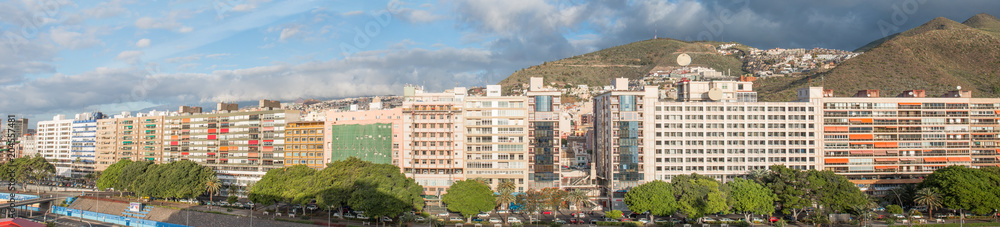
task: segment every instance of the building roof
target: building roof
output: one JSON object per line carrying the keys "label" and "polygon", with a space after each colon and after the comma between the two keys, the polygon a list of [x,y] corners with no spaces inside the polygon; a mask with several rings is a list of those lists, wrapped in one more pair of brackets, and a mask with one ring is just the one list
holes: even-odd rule
{"label": "building roof", "polygon": [[0,227],[44,227],[45,225],[46,224],[37,223],[26,219],[16,218],[6,218],[4,219],[0,219]]}

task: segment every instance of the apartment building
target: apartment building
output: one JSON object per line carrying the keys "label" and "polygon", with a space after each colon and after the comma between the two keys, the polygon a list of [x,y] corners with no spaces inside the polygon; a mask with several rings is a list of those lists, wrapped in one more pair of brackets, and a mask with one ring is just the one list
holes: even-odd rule
{"label": "apartment building", "polygon": [[399,166],[402,161],[401,146],[403,139],[403,108],[398,108],[381,110],[376,108],[368,111],[348,111],[332,110],[324,112],[325,124],[324,129],[326,137],[324,139],[326,145],[322,157],[327,163],[354,157],[375,163],[391,164]]}
{"label": "apartment building", "polygon": [[36,138],[34,134],[25,134],[18,137],[18,142],[15,146],[16,157],[34,157],[37,153]]}
{"label": "apartment building", "polygon": [[[94,167],[95,171],[104,171],[111,165],[123,158],[124,154],[117,150],[117,137],[117,118],[108,118],[106,119],[99,119],[96,121],[95,152],[95,162]],[[132,157],[129,153],[126,157]]]}
{"label": "apartment building", "polygon": [[531,77],[529,81],[529,86],[525,95],[527,99],[528,121],[527,127],[529,166],[530,173],[529,178],[531,189],[541,189],[551,187],[557,188],[569,182],[562,183],[561,167],[575,164],[572,160],[562,157],[561,146],[564,133],[569,133],[571,128],[567,120],[561,122],[561,92],[557,89],[544,86],[542,77]]}
{"label": "apartment building", "polygon": [[70,177],[72,172],[71,141],[73,120],[65,118],[65,115],[55,115],[52,120],[43,121],[39,121],[36,127],[37,131],[36,138],[36,149],[39,154],[56,167],[55,176]]}
{"label": "apartment building", "polygon": [[971,98],[971,91],[952,91],[940,97],[926,97],[923,90],[906,91],[895,97],[880,97],[878,90],[862,90],[852,97],[833,97],[833,91],[815,87],[799,89],[799,98],[822,98],[824,160],[825,168],[845,176],[864,190],[877,195],[884,195],[886,190],[906,184],[919,183],[923,177],[940,168],[951,165],[960,165],[972,167],[995,166],[1000,164],[1000,131],[995,130],[1000,128],[1000,98]]}
{"label": "apartment building", "polygon": [[324,168],[325,164],[323,156],[324,144],[324,122],[320,121],[295,121],[287,124],[285,139],[285,143],[284,166],[288,167],[295,165],[306,165],[311,168],[318,169]]}
{"label": "apartment building", "polygon": [[75,178],[82,177],[95,171],[94,167],[95,161],[96,145],[96,130],[97,124],[96,120],[104,117],[98,112],[93,114],[89,113],[77,114],[72,124],[71,135],[71,163],[72,171],[71,176]]}
{"label": "apartment building", "polygon": [[[25,118],[20,118],[13,121],[6,122],[8,124],[0,124],[0,129],[4,129],[2,134],[0,134],[5,139],[17,141],[20,137],[24,135],[29,133],[28,131],[29,123],[29,119]],[[8,129],[13,129],[13,137],[8,139],[7,128],[2,127],[8,127],[11,122],[13,126]]]}
{"label": "apartment building", "polygon": [[170,162],[182,160],[190,160],[209,167],[216,171],[222,183],[243,186],[260,179],[269,169],[284,168],[285,129],[287,122],[299,121],[299,111],[287,110],[273,110],[273,103],[264,103],[269,106],[240,110],[236,104],[219,103],[216,111],[209,113],[181,113],[164,117],[162,132],[162,162]]}
{"label": "apartment building", "polygon": [[596,182],[602,197],[609,198],[601,204],[612,209],[623,210],[625,205],[622,201],[625,190],[654,179],[654,159],[646,156],[652,151],[654,129],[653,118],[655,106],[658,98],[658,89],[654,86],[646,86],[642,88],[629,89],[628,80],[624,78],[618,78],[613,81],[613,90],[604,93],[594,97],[595,160]]}
{"label": "apartment building", "polygon": [[399,166],[405,174],[412,178],[425,189],[424,194],[438,196],[444,193],[447,188],[456,181],[466,179],[464,173],[465,159],[465,131],[462,109],[464,105],[467,91],[464,87],[459,87],[439,93],[433,93],[425,92],[422,87],[412,86],[404,86],[404,99],[402,107],[403,121],[401,150]]}
{"label": "apartment building", "polygon": [[[465,154],[465,177],[469,179],[480,178],[485,180],[494,190],[502,180],[514,182],[518,191],[525,191],[528,187],[531,180],[529,169],[534,166],[538,158],[534,157],[528,152],[530,139],[529,135],[527,110],[528,100],[525,96],[501,96],[501,85],[487,85],[485,96],[472,96],[466,97],[462,116],[465,120],[464,128]],[[552,124],[548,126],[548,143],[539,146],[549,145],[547,151],[551,153]],[[537,153],[543,153],[539,147]],[[551,160],[548,164],[551,171]],[[457,137],[457,141],[463,137]]]}

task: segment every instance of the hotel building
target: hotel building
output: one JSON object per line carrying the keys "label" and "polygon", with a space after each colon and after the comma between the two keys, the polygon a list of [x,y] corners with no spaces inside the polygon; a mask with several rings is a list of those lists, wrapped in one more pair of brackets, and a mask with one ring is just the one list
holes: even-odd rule
{"label": "hotel building", "polygon": [[40,121],[37,123],[36,146],[37,152],[56,167],[55,176],[70,177],[72,172],[71,141],[73,119],[65,119],[65,115],[55,115],[52,120],[46,121]]}
{"label": "hotel building", "polygon": [[[523,191],[527,188],[525,184],[535,178],[529,178],[529,166],[545,167],[536,165],[536,161],[545,163],[544,159],[529,156],[529,138],[528,117],[526,113],[528,99],[524,96],[501,96],[501,85],[487,85],[485,96],[466,96],[464,108],[462,112],[465,120],[464,128],[465,154],[465,175],[466,179],[481,178],[489,184],[491,189],[495,189],[501,181],[510,181],[515,183],[517,191]],[[535,136],[542,136],[531,144],[535,144],[540,140],[547,143],[541,144],[535,153],[544,154],[542,146],[547,145],[549,149],[543,149],[551,153],[552,124],[548,124],[547,131],[538,131]],[[551,173],[551,155],[549,155],[548,169]]]}
{"label": "hotel building", "polygon": [[1000,98],[971,98],[971,91],[952,91],[940,97],[926,97],[923,90],[906,91],[895,97],[880,97],[878,90],[862,90],[852,97],[833,97],[833,91],[815,87],[799,90],[799,97],[821,97],[822,103],[825,169],[845,176],[864,190],[883,196],[886,190],[906,184],[919,183],[923,177],[940,168],[951,165],[960,165],[972,167],[995,166],[999,164],[1000,123]]}
{"label": "hotel building", "polygon": [[527,127],[529,166],[529,173],[530,189],[540,189],[550,187],[561,188],[561,166],[575,165],[572,159],[560,159],[565,152],[561,152],[562,139],[561,135],[570,130],[560,130],[569,128],[568,121],[560,126],[561,104],[561,92],[556,89],[544,86],[543,78],[533,76],[529,81],[529,87],[526,93],[527,103],[527,117],[528,123]]}
{"label": "hotel building", "polygon": [[260,179],[269,169],[284,168],[285,128],[288,122],[299,121],[299,111],[289,110],[274,110],[277,104],[269,101],[263,103],[257,108],[239,110],[236,104],[219,103],[217,110],[211,113],[183,113],[164,117],[162,155],[163,162],[170,162],[182,160],[190,160],[211,168],[216,171],[221,182],[228,184],[243,186]]}

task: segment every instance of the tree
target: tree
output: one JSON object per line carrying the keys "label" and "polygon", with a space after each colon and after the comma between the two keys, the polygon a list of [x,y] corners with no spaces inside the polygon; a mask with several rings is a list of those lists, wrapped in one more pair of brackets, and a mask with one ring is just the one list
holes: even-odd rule
{"label": "tree", "polygon": [[447,205],[448,210],[461,213],[470,223],[472,216],[482,212],[492,210],[495,204],[495,199],[492,191],[487,185],[475,180],[464,180],[456,182],[448,188],[447,193],[442,196],[442,202]]}
{"label": "tree", "polygon": [[[376,218],[379,217],[397,217],[404,212],[412,210],[420,211],[423,207],[423,200],[420,196],[423,192],[423,187],[416,183],[412,178],[408,178],[403,175],[398,167],[390,164],[372,164],[358,170],[358,175],[355,184],[355,189],[347,203],[353,208],[366,211],[366,215]],[[494,202],[490,201],[488,210],[493,208]],[[488,196],[492,199],[492,191]]]}
{"label": "tree", "polygon": [[831,171],[825,171],[809,170],[807,173],[808,185],[811,196],[816,203],[836,213],[842,213],[859,206],[866,206],[868,202],[867,197],[858,187],[841,175],[836,174]]}
{"label": "tree", "polygon": [[[497,187],[497,195],[496,199],[497,207],[501,209],[508,209],[504,207],[508,205],[516,200],[515,191],[516,186],[514,182],[510,180],[502,180]],[[507,213],[504,213],[504,221],[507,217]]]}
{"label": "tree", "polygon": [[[210,200],[208,201],[214,201],[213,196],[220,190],[222,185],[217,178],[213,178],[205,183],[206,191],[210,196]],[[208,207],[211,209],[211,206]]]}
{"label": "tree", "polygon": [[793,218],[797,217],[799,212],[806,207],[811,205],[811,201],[808,196],[812,193],[809,190],[807,176],[806,172],[788,168],[782,165],[772,165],[770,168],[770,174],[765,177],[763,181],[765,185],[775,193],[781,211],[786,214],[792,214]]}
{"label": "tree", "polygon": [[625,194],[624,202],[633,213],[642,213],[649,212],[651,215],[650,220],[655,220],[655,216],[666,216],[671,215],[678,210],[678,205],[673,193],[672,186],[664,181],[656,180],[657,181],[648,182],[635,187],[630,190]]}
{"label": "tree", "polygon": [[776,199],[776,195],[771,190],[764,186],[753,181],[738,178],[727,183],[730,189],[730,205],[734,211],[744,213],[746,220],[751,220],[751,214],[770,215],[774,212],[774,203]]}
{"label": "tree", "polygon": [[[557,212],[559,212],[561,208],[565,205],[567,192],[556,188],[545,188],[540,191],[545,196],[544,204],[550,209]],[[557,214],[554,212],[553,215],[554,216]]]}
{"label": "tree", "polygon": [[[56,167],[40,156],[36,155],[35,157],[26,157],[16,158],[0,165],[0,171],[2,171],[2,179],[22,183],[22,184],[30,180],[44,179],[55,172],[55,168]],[[13,175],[9,175],[8,173],[13,173]]]}
{"label": "tree", "polygon": [[135,187],[142,184],[137,184],[137,180],[138,181],[142,180],[140,178],[146,171],[154,163],[150,161],[136,161],[134,162],[130,162],[122,168],[121,172],[118,177],[116,184],[112,187],[119,190],[128,191],[133,191]]}
{"label": "tree", "polygon": [[611,210],[609,211],[605,211],[605,217],[617,220],[622,218],[623,216],[623,215],[622,211],[618,210]]}
{"label": "tree", "polygon": [[728,209],[726,196],[720,188],[720,184],[713,179],[696,174],[690,175],[678,175],[672,180],[674,189],[681,212],[692,218],[700,218],[708,214],[712,214],[727,211]]}
{"label": "tree", "polygon": [[919,184],[918,188],[936,188],[941,198],[942,205],[951,209],[966,210],[979,214],[986,214],[991,212],[995,209],[1000,209],[1000,176],[987,172],[962,166],[955,165],[939,169],[930,174]]}
{"label": "tree", "polygon": [[889,205],[885,207],[886,212],[888,212],[892,214],[903,214],[904,211],[903,210],[900,206],[896,205]]}
{"label": "tree", "polygon": [[586,191],[579,189],[575,189],[577,190],[570,191],[567,193],[566,200],[569,204],[577,206],[577,210],[580,210],[581,207],[585,206],[590,199]]}
{"label": "tree", "polygon": [[924,206],[928,207],[929,216],[932,216],[934,209],[940,208],[942,206],[941,195],[937,191],[932,188],[922,188],[916,192],[916,197],[914,203]]}
{"label": "tree", "polygon": [[526,193],[521,194],[516,197],[517,202],[520,206],[520,210],[530,214],[540,211],[545,204],[546,196],[541,192],[533,189],[529,189]]}
{"label": "tree", "polygon": [[[355,157],[351,157],[347,159],[338,161],[327,164],[327,167],[320,171],[316,175],[316,184],[313,190],[317,193],[316,198],[318,206],[329,207],[335,206],[340,207],[347,205],[348,201],[351,197],[355,188],[355,182],[358,176],[357,170],[364,168],[374,163],[363,161]],[[337,209],[340,213],[339,218],[343,219],[343,209]]]}
{"label": "tree", "polygon": [[304,165],[296,165],[289,167],[269,170],[250,190],[249,199],[255,203],[261,204],[265,206],[280,202],[288,202],[293,203],[296,201],[301,201],[313,197],[308,195],[308,191],[298,191],[291,189],[294,187],[301,187],[303,183],[308,181],[316,171]]}

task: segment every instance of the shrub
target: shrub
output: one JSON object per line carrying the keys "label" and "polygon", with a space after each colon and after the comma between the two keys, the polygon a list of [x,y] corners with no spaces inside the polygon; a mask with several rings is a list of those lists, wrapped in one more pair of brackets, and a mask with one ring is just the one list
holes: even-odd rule
{"label": "shrub", "polygon": [[231,208],[227,208],[227,212],[231,212],[234,210]]}

